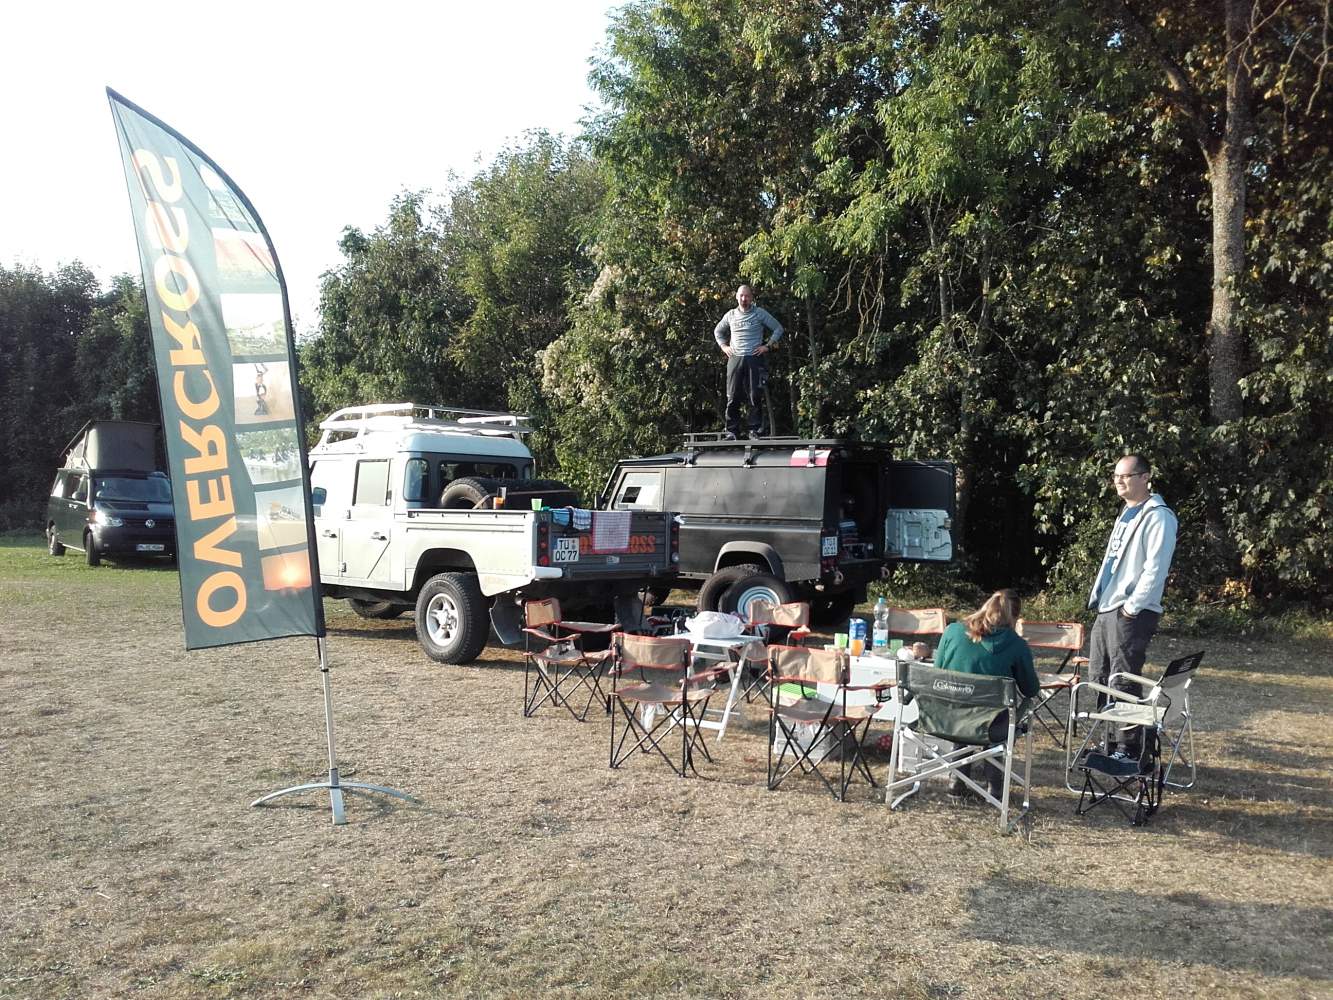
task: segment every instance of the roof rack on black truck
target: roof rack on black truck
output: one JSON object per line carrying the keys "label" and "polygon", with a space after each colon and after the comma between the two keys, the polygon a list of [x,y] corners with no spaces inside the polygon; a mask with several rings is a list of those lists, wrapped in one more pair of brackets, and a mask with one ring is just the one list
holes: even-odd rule
{"label": "roof rack on black truck", "polygon": [[687,434],[681,451],[620,461],[610,476],[600,505],[616,511],[677,511],[681,521],[679,586],[697,586],[699,609],[747,612],[754,599],[781,602],[796,599],[811,601],[813,618],[822,625],[844,620],[866,595],[866,584],[887,575],[894,563],[952,560],[951,525],[955,507],[955,469],[944,461],[895,461],[887,445],[834,438],[771,437],[737,441],[715,434]]}
{"label": "roof rack on black truck", "polygon": [[534,479],[534,459],[521,438],[529,431],[527,416],[519,414],[407,403],[344,407],[322,421],[320,442],[310,451],[312,490],[322,589],[326,596],[345,599],[365,618],[393,618],[415,607],[417,639],[429,657],[443,663],[468,663],[479,657],[493,625],[503,643],[521,641],[522,603],[529,599],[556,595],[567,604],[614,605],[617,621],[635,621],[641,615],[640,589],[674,586],[679,538],[674,516],[665,511],[634,511],[627,515],[577,510],[577,496],[560,481]]}

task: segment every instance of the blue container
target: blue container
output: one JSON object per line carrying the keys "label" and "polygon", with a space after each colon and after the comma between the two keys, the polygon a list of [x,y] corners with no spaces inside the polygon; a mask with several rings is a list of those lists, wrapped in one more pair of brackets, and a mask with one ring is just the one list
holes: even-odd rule
{"label": "blue container", "polygon": [[868,636],[868,626],[865,619],[858,617],[853,617],[850,621],[848,630],[849,640],[859,638],[864,642]]}

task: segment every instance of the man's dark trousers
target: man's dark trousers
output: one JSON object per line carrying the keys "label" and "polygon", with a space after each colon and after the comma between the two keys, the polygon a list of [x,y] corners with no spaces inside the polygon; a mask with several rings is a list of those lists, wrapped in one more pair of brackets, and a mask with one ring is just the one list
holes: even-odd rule
{"label": "man's dark trousers", "polygon": [[[1160,618],[1160,613],[1144,609],[1132,618],[1125,618],[1119,609],[1098,613],[1091,632],[1088,679],[1105,685],[1112,673],[1125,672],[1142,675],[1148,645],[1156,631]],[[1121,737],[1131,755],[1138,753],[1139,727],[1127,727]],[[1122,681],[1115,688],[1136,694],[1143,694],[1138,685]]]}
{"label": "man's dark trousers", "polygon": [[763,390],[766,382],[767,366],[765,358],[761,355],[731,356],[727,363],[727,401],[725,415],[726,430],[733,434],[740,434],[741,406],[748,402],[749,412],[749,430],[755,434],[760,433],[763,423]]}

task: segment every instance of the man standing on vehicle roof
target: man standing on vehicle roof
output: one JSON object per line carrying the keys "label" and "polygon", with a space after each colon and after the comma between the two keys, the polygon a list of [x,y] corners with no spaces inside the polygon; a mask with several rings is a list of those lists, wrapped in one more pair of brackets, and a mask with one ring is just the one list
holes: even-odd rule
{"label": "man standing on vehicle roof", "polygon": [[[756,305],[750,285],[742,284],[736,291],[737,308],[728,311],[717,324],[714,333],[715,340],[728,358],[727,371],[727,396],[724,439],[733,440],[739,435],[742,399],[749,402],[749,437],[759,438],[763,423],[763,392],[767,377],[767,354],[777,344],[783,333],[782,325],[763,308]],[[764,330],[770,333],[768,341],[764,342]]]}
{"label": "man standing on vehicle roof", "polygon": [[[1105,685],[1111,672],[1142,673],[1149,642],[1156,631],[1162,609],[1161,600],[1176,541],[1177,519],[1160,495],[1151,492],[1150,465],[1141,455],[1131,454],[1119,459],[1112,476],[1113,485],[1124,506],[1113,528],[1087,605],[1098,613],[1090,636],[1089,679]],[[1136,758],[1141,750],[1136,744],[1142,731],[1136,726],[1124,730],[1125,754]],[[1138,694],[1137,687],[1126,683],[1123,688]]]}

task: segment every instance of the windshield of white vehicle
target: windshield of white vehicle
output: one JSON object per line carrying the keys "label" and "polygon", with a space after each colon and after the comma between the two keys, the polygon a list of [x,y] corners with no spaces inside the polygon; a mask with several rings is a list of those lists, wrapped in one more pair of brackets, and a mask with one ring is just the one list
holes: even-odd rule
{"label": "windshield of white vehicle", "polygon": [[164,478],[155,476],[142,478],[132,477],[109,476],[96,478],[94,495],[97,500],[113,502],[117,501],[138,502],[171,503],[172,499],[169,482]]}

